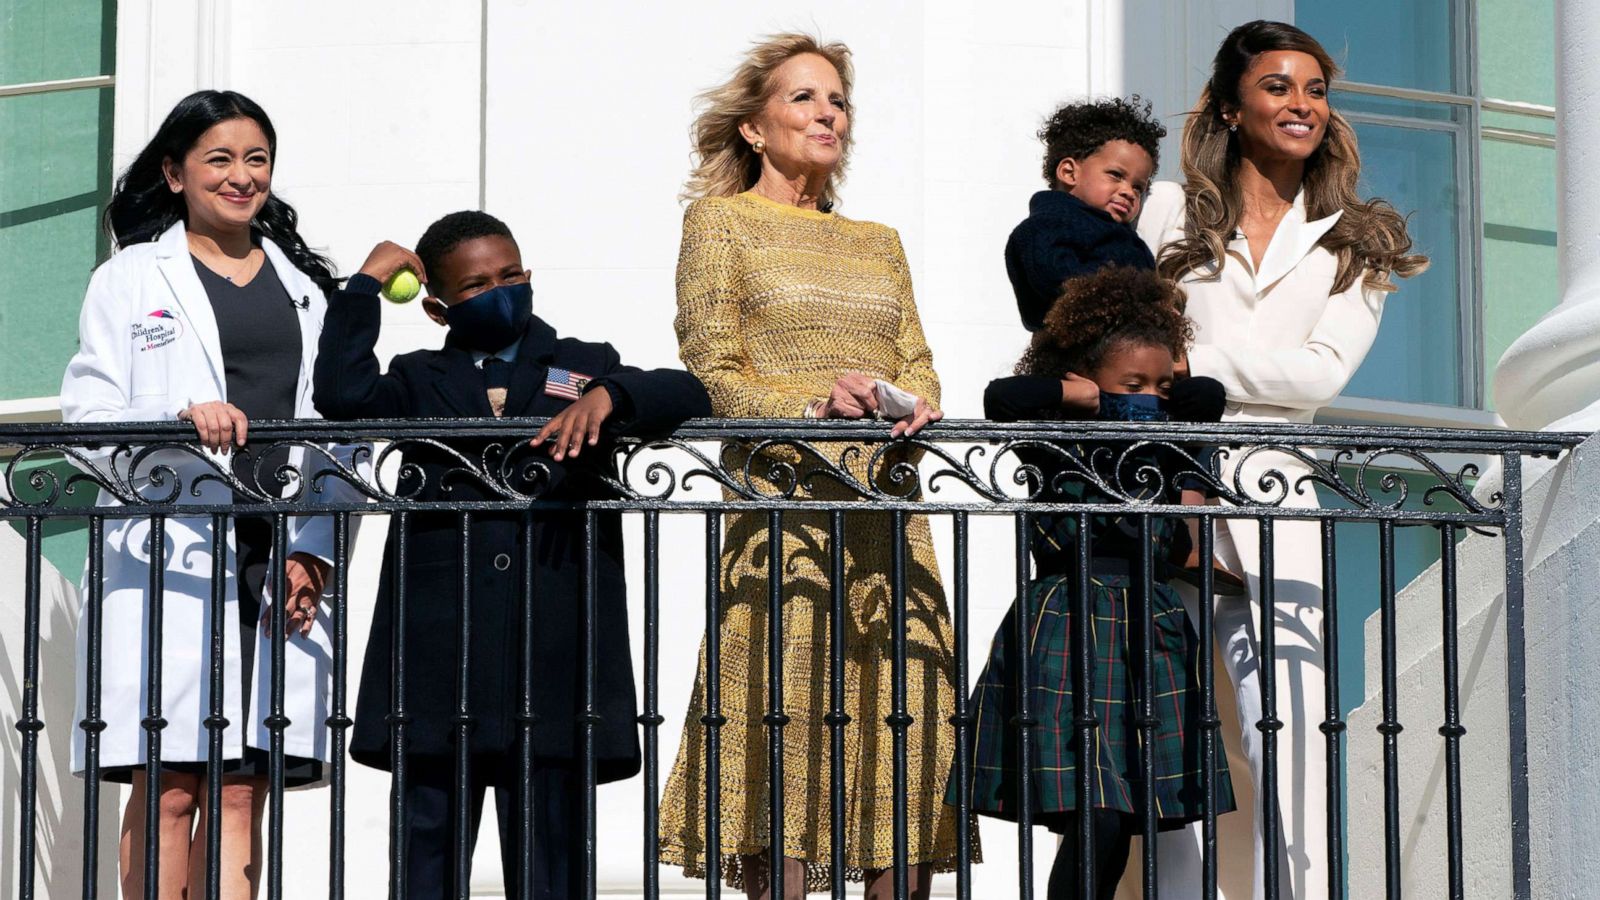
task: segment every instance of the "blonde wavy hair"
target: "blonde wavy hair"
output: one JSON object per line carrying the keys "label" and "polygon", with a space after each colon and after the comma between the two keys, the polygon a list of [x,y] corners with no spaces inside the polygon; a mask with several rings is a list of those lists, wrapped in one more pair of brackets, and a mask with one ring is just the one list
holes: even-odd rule
{"label": "blonde wavy hair", "polygon": [[[1220,267],[1226,263],[1225,246],[1242,218],[1242,198],[1235,174],[1240,161],[1239,141],[1222,117],[1225,110],[1237,110],[1241,104],[1240,84],[1251,63],[1261,54],[1274,51],[1298,51],[1316,58],[1330,84],[1341,71],[1326,50],[1306,32],[1285,23],[1257,20],[1237,27],[1224,39],[1215,57],[1211,76],[1184,128],[1181,144],[1181,167],[1185,177],[1185,235],[1162,249],[1158,271],[1174,280],[1214,262]],[[1353,126],[1331,107],[1323,140],[1306,162],[1302,182],[1307,220],[1316,220],[1344,210],[1340,219],[1318,242],[1337,257],[1338,266],[1332,293],[1346,291],[1364,271],[1365,286],[1386,291],[1395,289],[1390,276],[1411,277],[1427,269],[1428,257],[1413,253],[1405,219],[1384,199],[1361,200],[1357,192],[1361,161]]]}
{"label": "blonde wavy hair", "polygon": [[740,133],[739,127],[760,112],[774,90],[773,75],[782,64],[798,55],[815,54],[827,60],[838,73],[845,95],[845,107],[851,117],[850,127],[840,136],[841,154],[839,163],[819,196],[819,207],[826,210],[836,203],[838,186],[842,185],[852,146],[854,110],[850,102],[854,77],[850,49],[841,42],[825,42],[804,32],[771,35],[752,46],[728,81],[699,95],[698,100],[703,108],[691,126],[694,166],[680,199],[732,196],[752,188],[760,176],[760,157]]}

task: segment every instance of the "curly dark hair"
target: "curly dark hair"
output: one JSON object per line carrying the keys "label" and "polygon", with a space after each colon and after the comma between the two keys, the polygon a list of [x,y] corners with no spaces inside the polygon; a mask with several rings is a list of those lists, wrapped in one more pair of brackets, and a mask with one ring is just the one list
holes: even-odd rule
{"label": "curly dark hair", "polygon": [[473,210],[465,210],[447,214],[430,225],[416,243],[415,252],[425,269],[431,274],[445,256],[465,242],[483,237],[500,236],[516,242],[511,230],[499,219],[485,212]]}
{"label": "curly dark hair", "polygon": [[1167,129],[1154,118],[1152,103],[1135,94],[1128,98],[1114,97],[1061,105],[1045,122],[1036,135],[1045,145],[1042,174],[1053,190],[1062,188],[1054,173],[1064,158],[1084,160],[1110,141],[1123,140],[1140,147],[1148,153],[1152,162],[1152,175],[1159,164],[1159,142],[1167,133]]}
{"label": "curly dark hair", "polygon": [[1066,280],[1062,292],[1015,368],[1016,374],[1061,377],[1069,371],[1090,378],[1112,350],[1124,346],[1157,346],[1169,350],[1175,359],[1185,354],[1193,342],[1193,326],[1184,312],[1187,300],[1177,284],[1150,271],[1126,266],[1106,266],[1094,273]]}

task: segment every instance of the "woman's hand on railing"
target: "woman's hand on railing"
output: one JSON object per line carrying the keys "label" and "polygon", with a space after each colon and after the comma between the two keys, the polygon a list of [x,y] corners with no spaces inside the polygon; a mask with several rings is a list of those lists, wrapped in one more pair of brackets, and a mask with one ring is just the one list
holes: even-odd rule
{"label": "woman's hand on railing", "polygon": [[247,440],[248,420],[244,413],[236,407],[222,400],[191,405],[177,415],[179,420],[193,422],[202,445],[207,450],[227,454],[232,446],[242,447]]}
{"label": "woman's hand on railing", "polygon": [[[317,616],[319,606],[331,569],[330,564],[308,553],[297,552],[290,554],[286,562],[284,573],[287,585],[285,607],[285,635],[292,635],[297,632],[302,636],[309,634]],[[261,623],[265,625],[270,621],[271,609],[269,602],[262,611]]]}
{"label": "woman's hand on railing", "polygon": [[818,418],[865,418],[877,411],[878,403],[874,378],[860,373],[850,373],[837,378]]}
{"label": "woman's hand on railing", "polygon": [[912,436],[926,426],[943,418],[942,410],[935,408],[924,398],[919,397],[916,402],[915,409],[912,414],[897,421],[891,431],[891,436],[897,438],[903,436]]}

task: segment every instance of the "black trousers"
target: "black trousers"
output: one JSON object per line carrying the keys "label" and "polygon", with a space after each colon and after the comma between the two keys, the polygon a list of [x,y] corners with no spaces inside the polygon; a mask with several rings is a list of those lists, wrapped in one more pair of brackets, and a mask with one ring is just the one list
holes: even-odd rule
{"label": "black trousers", "polygon": [[[408,761],[406,790],[406,827],[409,843],[406,864],[408,897],[417,900],[466,896],[468,886],[456,883],[456,779],[453,759],[413,758]],[[539,761],[532,771],[535,802],[533,827],[532,896],[538,900],[566,900],[583,897],[584,862],[582,854],[584,834],[582,780],[575,763]],[[468,866],[477,837],[485,795],[492,790],[498,822],[504,882],[508,899],[522,897],[519,881],[519,766],[511,756],[473,758],[468,787]]]}
{"label": "black trousers", "polygon": [[[1132,837],[1140,832],[1139,819],[1117,810],[1091,809],[1089,821],[1094,841],[1092,865],[1095,879],[1095,890],[1092,900],[1113,900],[1128,860]],[[1048,882],[1048,900],[1091,900],[1081,889],[1079,881],[1079,829],[1084,817],[1071,815],[1072,825],[1065,830]]]}

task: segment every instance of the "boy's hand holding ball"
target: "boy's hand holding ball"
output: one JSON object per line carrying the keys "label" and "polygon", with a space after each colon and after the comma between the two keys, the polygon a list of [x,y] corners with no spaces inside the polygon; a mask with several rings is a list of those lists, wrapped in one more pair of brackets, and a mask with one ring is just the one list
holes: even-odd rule
{"label": "boy's hand holding ball", "polygon": [[422,285],[427,279],[425,269],[420,260],[411,250],[389,241],[384,241],[374,247],[360,271],[380,282],[382,295],[391,302],[404,303],[413,300],[420,294]]}
{"label": "boy's hand holding ball", "polygon": [[387,281],[383,283],[381,290],[382,295],[391,302],[402,303],[410,302],[418,296],[421,287],[419,279],[408,266],[399,270]]}

